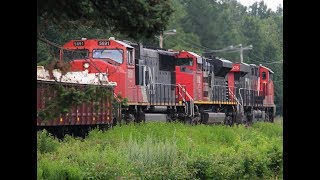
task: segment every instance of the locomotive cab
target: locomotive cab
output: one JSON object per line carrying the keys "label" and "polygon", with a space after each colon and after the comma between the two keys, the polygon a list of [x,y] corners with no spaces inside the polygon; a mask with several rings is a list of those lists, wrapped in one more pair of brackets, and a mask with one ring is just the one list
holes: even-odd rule
{"label": "locomotive cab", "polygon": [[119,94],[123,97],[127,97],[129,101],[135,101],[135,95],[127,87],[134,89],[135,87],[135,71],[134,60],[135,58],[134,47],[131,46],[121,41],[115,40],[114,38],[104,39],[87,39],[83,38],[80,40],[72,40],[65,44],[62,49],[60,55],[60,60],[63,61],[69,62],[71,67],[71,71],[88,71],[88,73],[105,73],[108,77],[108,79],[118,84],[114,90],[116,94]]}
{"label": "locomotive cab", "polygon": [[[203,84],[202,86],[203,80],[203,75],[202,71],[203,61],[202,57],[198,55],[195,53],[187,51],[179,51],[179,52],[176,56],[176,64],[175,68],[176,74],[176,83],[179,84],[186,86],[186,90],[193,99],[195,101],[201,101],[203,98]],[[186,100],[190,100],[189,96]]]}
{"label": "locomotive cab", "polygon": [[264,107],[274,107],[274,86],[272,78],[274,72],[270,69],[260,64],[259,68],[259,72],[260,76],[259,75],[260,83],[260,87],[261,95],[264,97],[263,104]]}

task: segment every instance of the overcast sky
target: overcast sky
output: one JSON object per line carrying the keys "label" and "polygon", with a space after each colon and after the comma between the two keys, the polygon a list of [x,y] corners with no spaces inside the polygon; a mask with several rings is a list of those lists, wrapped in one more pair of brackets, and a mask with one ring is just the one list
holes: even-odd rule
{"label": "overcast sky", "polygon": [[[277,7],[280,3],[282,8],[283,6],[283,0],[264,0],[265,3],[268,7],[269,8],[273,10],[273,11],[277,11],[276,10]],[[262,0],[236,0],[239,2],[243,5],[245,6],[249,6],[253,4],[253,3],[258,1],[259,2]]]}

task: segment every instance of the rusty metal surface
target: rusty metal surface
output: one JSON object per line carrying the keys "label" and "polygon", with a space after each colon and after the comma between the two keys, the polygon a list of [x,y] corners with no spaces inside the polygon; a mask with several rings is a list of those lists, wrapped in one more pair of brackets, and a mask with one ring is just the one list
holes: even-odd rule
{"label": "rusty metal surface", "polygon": [[[111,99],[104,99],[103,101],[101,98],[101,105],[99,106],[99,110],[94,110],[93,102],[88,103],[84,102],[80,105],[74,107],[67,113],[58,118],[46,121],[41,120],[41,119],[37,114],[37,126],[51,126],[74,125],[95,125],[112,123],[112,106]],[[37,81],[37,111],[41,110],[45,108],[45,101],[55,96],[57,92],[51,87],[57,82],[43,81]],[[81,84],[65,83],[61,83],[64,87],[69,88],[73,87],[77,89],[84,89],[87,85]],[[109,87],[106,87],[106,91],[113,91],[113,89]]]}

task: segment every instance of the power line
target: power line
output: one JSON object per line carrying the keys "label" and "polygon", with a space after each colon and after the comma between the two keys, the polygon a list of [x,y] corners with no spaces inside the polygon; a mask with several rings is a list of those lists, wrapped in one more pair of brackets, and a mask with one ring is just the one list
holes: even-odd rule
{"label": "power line", "polygon": [[199,52],[202,53],[203,51],[203,49],[196,46],[195,45],[197,44],[192,44],[185,41],[181,39],[177,38],[179,41],[185,44],[194,48],[199,49]]}
{"label": "power line", "polygon": [[[262,61],[269,60],[267,61],[272,61],[271,58],[269,58],[264,55],[263,57],[265,58],[261,60],[264,60]],[[256,57],[258,58],[257,55]],[[253,51],[254,51],[254,50],[253,49]],[[269,50],[269,52],[270,52],[270,51]],[[253,53],[253,52],[252,51],[252,53]],[[259,59],[260,59],[260,58],[259,57]]]}
{"label": "power line", "polygon": [[[198,45],[197,47],[197,44],[190,43],[183,40],[179,38],[177,38],[179,41],[190,46],[190,45],[195,48],[200,49]],[[201,49],[202,49],[202,48],[201,47]]]}
{"label": "power line", "polygon": [[192,43],[188,42],[190,44],[192,44],[202,48],[204,48],[204,50],[210,50],[210,48],[208,48],[202,45],[196,44],[193,42]]}
{"label": "power line", "polygon": [[263,64],[270,64],[283,63],[283,61],[277,61],[269,62],[265,62],[265,60],[260,58],[256,55],[253,53],[251,53],[252,55],[261,60],[263,61],[259,61],[251,59],[251,61],[252,61]]}
{"label": "power line", "polygon": [[[205,50],[209,50],[209,52],[224,53],[233,53],[241,51],[241,45],[234,46],[230,46],[225,48],[223,48],[219,50],[213,50],[198,44],[188,42],[179,38],[176,39],[183,43],[192,47],[197,48],[201,51],[204,52]],[[252,55],[261,60],[262,61],[253,60],[251,57],[251,61],[261,64],[272,64],[283,63],[283,61],[279,61],[267,62],[266,63],[264,59],[260,58],[253,53],[251,53]],[[240,48],[234,48],[238,46],[240,46]],[[200,47],[202,48],[199,48]],[[203,48],[205,49],[202,49]]]}
{"label": "power line", "polygon": [[[214,50],[209,48],[195,43],[191,43],[187,41],[183,40],[179,38],[177,38],[179,41],[184,43],[195,48],[198,48],[200,51],[205,52],[207,50],[209,50],[209,52],[224,53],[233,53],[241,51],[243,49],[241,44],[235,46],[231,46],[217,50]],[[260,58],[256,55],[253,53],[251,53],[252,55],[261,60],[262,61],[259,61],[251,59],[251,61],[258,63],[265,64],[272,64],[283,63],[283,61],[277,61],[269,62],[265,62],[265,59],[264,59]],[[248,50],[252,48],[252,47],[249,46],[248,48],[247,46],[245,50]],[[266,58],[266,60],[273,61],[268,58]],[[241,47],[238,47],[239,46]]]}

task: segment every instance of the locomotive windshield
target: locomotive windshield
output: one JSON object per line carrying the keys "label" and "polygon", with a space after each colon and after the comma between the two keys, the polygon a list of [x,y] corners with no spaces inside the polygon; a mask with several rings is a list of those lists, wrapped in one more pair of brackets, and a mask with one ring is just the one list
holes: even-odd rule
{"label": "locomotive windshield", "polygon": [[193,59],[191,58],[178,58],[176,62],[176,66],[192,66],[193,62]]}
{"label": "locomotive windshield", "polygon": [[86,49],[83,49],[79,50],[63,50],[63,61],[67,62],[70,61],[77,59],[83,59],[88,58],[89,51]]}
{"label": "locomotive windshield", "polygon": [[100,59],[110,59],[118,63],[122,64],[123,62],[123,50],[113,49],[96,49],[98,50],[93,50],[93,58]]}

